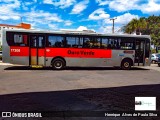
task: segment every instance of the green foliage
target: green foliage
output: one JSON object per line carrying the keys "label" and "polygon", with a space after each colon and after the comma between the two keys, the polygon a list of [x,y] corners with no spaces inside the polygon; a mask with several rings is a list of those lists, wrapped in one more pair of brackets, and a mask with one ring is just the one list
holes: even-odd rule
{"label": "green foliage", "polygon": [[151,51],[152,55],[154,53],[156,53],[156,49],[152,49]]}
{"label": "green foliage", "polygon": [[2,46],[0,46],[0,51],[2,51]]}
{"label": "green foliage", "polygon": [[155,15],[151,16],[147,18],[141,17],[143,18],[137,19],[133,19],[125,26],[123,26],[123,29],[125,33],[129,33],[130,34],[134,32],[136,32],[136,34],[139,34],[140,33],[144,35],[151,35],[152,43],[153,44],[157,47],[158,46],[160,46],[160,16],[153,16]]}
{"label": "green foliage", "polygon": [[125,26],[124,30],[125,32],[130,34],[134,32],[136,32],[136,34],[140,34],[140,31],[141,33],[143,29],[146,29],[147,23],[145,18],[142,18],[138,19],[133,19]]}

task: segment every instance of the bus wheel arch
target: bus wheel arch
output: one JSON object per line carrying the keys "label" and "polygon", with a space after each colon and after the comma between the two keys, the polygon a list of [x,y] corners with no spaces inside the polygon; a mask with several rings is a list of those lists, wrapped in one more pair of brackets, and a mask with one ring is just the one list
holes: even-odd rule
{"label": "bus wheel arch", "polygon": [[133,67],[133,60],[130,58],[124,58],[121,63],[121,68],[124,70],[130,70],[131,68],[132,65]]}
{"label": "bus wheel arch", "polygon": [[57,56],[58,57],[54,57],[51,62],[51,65],[53,69],[59,70],[63,69],[66,65],[66,61],[63,57]]}

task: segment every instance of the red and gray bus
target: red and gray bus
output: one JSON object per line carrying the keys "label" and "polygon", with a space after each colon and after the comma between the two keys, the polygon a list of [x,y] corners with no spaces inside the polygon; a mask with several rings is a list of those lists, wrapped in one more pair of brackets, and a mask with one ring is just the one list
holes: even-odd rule
{"label": "red and gray bus", "polygon": [[127,35],[107,34],[91,33],[87,32],[67,31],[49,31],[27,30],[4,30],[2,36],[3,62],[8,63],[24,65],[28,66],[47,67],[51,66],[52,68],[57,70],[65,68],[66,66],[75,67],[96,67],[115,66],[120,67],[123,69],[129,69],[133,66],[150,66],[150,44],[151,38],[147,35]]}

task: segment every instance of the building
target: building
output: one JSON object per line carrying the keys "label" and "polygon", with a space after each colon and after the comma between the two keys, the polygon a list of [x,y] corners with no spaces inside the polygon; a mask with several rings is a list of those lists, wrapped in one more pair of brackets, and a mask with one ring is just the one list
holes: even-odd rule
{"label": "building", "polygon": [[19,23],[21,24],[15,25],[1,24],[0,25],[0,47],[2,44],[2,31],[5,29],[31,29],[31,25],[29,24],[23,23]]}

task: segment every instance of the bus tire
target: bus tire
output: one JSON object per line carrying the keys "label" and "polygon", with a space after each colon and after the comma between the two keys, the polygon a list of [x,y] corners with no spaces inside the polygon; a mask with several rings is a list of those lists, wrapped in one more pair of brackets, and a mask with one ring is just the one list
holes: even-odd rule
{"label": "bus tire", "polygon": [[59,58],[55,58],[52,62],[52,68],[56,70],[62,70],[65,66],[65,61],[63,59]]}
{"label": "bus tire", "polygon": [[160,67],[160,63],[158,63],[159,68]]}
{"label": "bus tire", "polygon": [[121,69],[124,70],[130,70],[131,68],[131,60],[127,59],[125,60],[123,60],[121,64]]}
{"label": "bus tire", "polygon": [[157,62],[153,60],[152,59],[152,64],[155,64]]}

